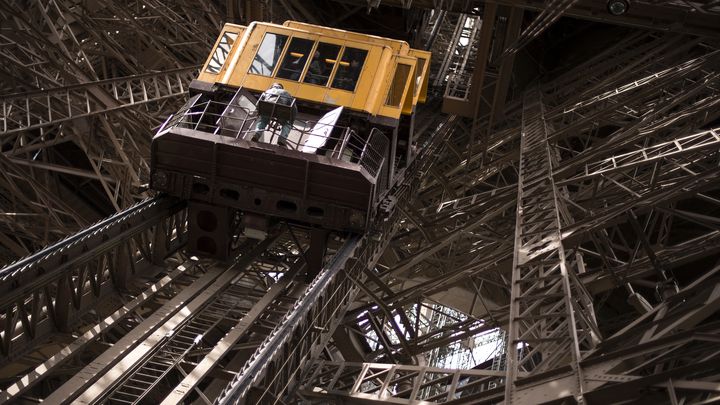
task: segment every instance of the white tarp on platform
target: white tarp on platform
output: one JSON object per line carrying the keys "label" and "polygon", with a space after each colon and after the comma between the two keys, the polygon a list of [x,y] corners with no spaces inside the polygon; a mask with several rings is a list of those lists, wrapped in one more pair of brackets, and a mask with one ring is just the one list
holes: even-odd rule
{"label": "white tarp on platform", "polygon": [[318,121],[310,132],[302,148],[302,152],[309,153],[315,153],[317,149],[325,145],[336,123],[342,112],[343,108],[342,106],[327,113]]}

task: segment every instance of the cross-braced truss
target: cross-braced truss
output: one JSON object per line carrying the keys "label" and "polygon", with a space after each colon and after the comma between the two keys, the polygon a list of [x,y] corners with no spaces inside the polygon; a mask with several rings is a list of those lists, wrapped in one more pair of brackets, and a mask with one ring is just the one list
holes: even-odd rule
{"label": "cross-braced truss", "polygon": [[[111,1],[81,2],[53,0],[49,1],[7,1],[0,4],[2,54],[0,58],[1,96],[0,140],[3,154],[2,169],[9,181],[2,183],[2,196],[14,201],[0,203],[3,218],[24,218],[1,229],[3,263],[23,256],[111,213],[128,207],[142,195],[149,170],[148,152],[151,130],[182,102],[189,82],[211,46],[222,19],[214,3],[137,1],[122,3]],[[29,217],[36,226],[22,226]],[[74,210],[65,208],[64,198]]]}
{"label": "cross-braced truss", "polygon": [[[632,1],[626,15],[610,16],[603,1],[429,2],[420,0],[216,2],[19,1],[0,3],[0,84],[2,104],[0,174],[0,259],[7,263],[60,239],[54,246],[2,270],[0,312],[0,400],[31,401],[253,403],[535,403],[547,401],[694,403],[718,401],[720,259],[720,19],[717,1]],[[193,72],[204,59],[225,16],[242,20],[290,18],[334,26],[369,21],[389,5],[404,7],[406,21],[395,30],[421,26],[412,46],[433,49],[431,100],[417,111],[414,124],[419,155],[392,192],[393,201],[378,233],[333,240],[324,270],[310,283],[300,282],[309,236],[301,229],[284,228],[259,244],[244,241],[233,265],[210,263],[184,257],[185,215],[183,203],[162,198],[135,204],[147,179],[150,133],[183,99]],[[441,97],[470,113],[471,120],[440,114]],[[569,21],[560,16],[586,19],[595,23]]]}

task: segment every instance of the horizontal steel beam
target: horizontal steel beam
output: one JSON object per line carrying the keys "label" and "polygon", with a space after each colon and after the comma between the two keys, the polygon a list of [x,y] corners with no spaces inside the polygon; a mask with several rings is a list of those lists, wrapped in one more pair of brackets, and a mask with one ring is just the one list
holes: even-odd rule
{"label": "horizontal steel beam", "polygon": [[[187,94],[189,82],[198,70],[198,65],[156,73],[151,73],[121,78],[104,80],[21,94],[4,96],[0,100],[2,111],[0,118],[0,140],[5,135],[27,130],[40,128],[78,118],[139,105],[168,98],[182,96]],[[100,99],[93,92],[101,91],[110,96],[111,102]]]}

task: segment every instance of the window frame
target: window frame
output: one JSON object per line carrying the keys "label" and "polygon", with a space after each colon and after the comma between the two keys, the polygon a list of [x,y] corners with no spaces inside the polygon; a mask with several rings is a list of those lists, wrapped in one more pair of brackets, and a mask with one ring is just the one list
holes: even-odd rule
{"label": "window frame", "polygon": [[[247,74],[252,75],[263,77],[270,77],[274,78],[278,71],[280,65],[280,61],[284,60],[285,54],[289,46],[292,36],[281,32],[267,30],[264,33],[259,43],[256,51],[254,54],[252,59],[249,64]],[[281,35],[287,37],[287,39],[283,45],[283,48],[281,52],[278,57],[278,60],[273,67],[271,74],[267,75],[256,73],[251,70],[264,41],[268,34],[276,35]]]}
{"label": "window frame", "polygon": [[[336,63],[333,69],[332,74],[328,81],[327,87],[332,90],[343,91],[354,94],[357,92],[359,84],[364,73],[367,62],[370,57],[372,49],[372,45],[366,45],[350,41],[342,40],[343,44]],[[365,58],[361,66],[359,75],[358,75],[355,87],[352,91],[333,87],[332,84],[338,71],[340,64],[340,62],[344,56],[345,51],[347,47],[365,51],[366,53]]]}
{"label": "window frame", "polygon": [[[338,65],[336,56],[336,62],[334,63],[327,80],[325,84],[323,85],[312,83],[305,82],[305,78],[309,71],[310,63],[307,63],[306,67],[299,81],[302,85],[310,85],[319,87],[324,88],[328,88],[334,76],[334,74]],[[344,49],[343,41],[335,38],[324,38],[321,37],[315,40],[315,45],[311,51],[313,55],[319,47],[321,43],[338,46],[340,48],[338,51],[338,56],[341,55]],[[311,62],[310,58],[307,62]],[[332,41],[327,41],[329,39]]]}
{"label": "window frame", "polygon": [[[374,44],[367,44],[341,38],[332,37],[311,33],[269,29],[264,32],[252,59],[249,63],[246,74],[258,77],[263,77],[296,82],[302,85],[307,85],[337,91],[343,91],[352,94],[356,94],[360,83],[366,70],[374,48],[379,47]],[[298,80],[278,78],[277,75],[288,51],[291,43],[294,38],[310,40],[314,42],[310,52],[314,54],[320,43],[335,45],[340,47],[336,61],[331,71],[326,84],[322,85],[304,82],[310,66],[311,58],[308,58]],[[366,55],[361,67],[354,90],[349,90],[332,87],[332,84],[338,72],[340,64],[347,48],[352,48],[365,51]],[[260,50],[261,46],[268,34],[279,35],[287,37],[286,41],[271,74],[265,75],[251,71],[254,62]]]}
{"label": "window frame", "polygon": [[[201,73],[205,73],[213,75],[217,75],[221,73],[238,42],[241,37],[241,33],[229,30],[223,30],[210,54],[210,56]],[[216,72],[210,70],[218,50],[222,49],[223,41],[226,37],[230,38],[231,34],[234,37],[225,54],[222,62],[219,66]]]}
{"label": "window frame", "polygon": [[[411,81],[415,82],[416,77],[410,75],[414,72],[414,66],[403,61],[398,58],[395,62],[388,88],[383,104],[385,107],[396,108],[402,108],[406,97],[407,97],[408,86],[412,84]],[[389,104],[390,98],[394,95],[393,88],[397,74],[401,65],[403,66],[407,66],[408,70],[406,74],[404,82],[402,84],[402,89],[400,92],[397,104]]]}
{"label": "window frame", "polygon": [[[293,33],[293,35],[288,35],[288,40],[280,58],[280,62],[277,64],[276,68],[271,77],[281,80],[286,80],[296,82],[303,84],[302,80],[303,80],[306,73],[309,68],[311,58],[309,56],[314,54],[314,50],[318,44],[318,39],[309,38],[303,35],[294,35],[297,33]],[[314,42],[313,43],[310,49],[309,54],[301,71],[298,79],[296,80],[278,77],[277,76],[280,70],[280,66],[284,63],[286,55],[289,50],[291,42],[296,38]]]}

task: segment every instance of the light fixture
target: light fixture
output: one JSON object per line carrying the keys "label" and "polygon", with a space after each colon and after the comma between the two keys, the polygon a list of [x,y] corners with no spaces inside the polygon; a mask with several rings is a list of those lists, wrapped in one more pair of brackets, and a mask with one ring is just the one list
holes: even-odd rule
{"label": "light fixture", "polygon": [[628,0],[608,0],[607,5],[607,9],[610,14],[614,16],[619,16],[625,14],[628,10],[630,6]]}

